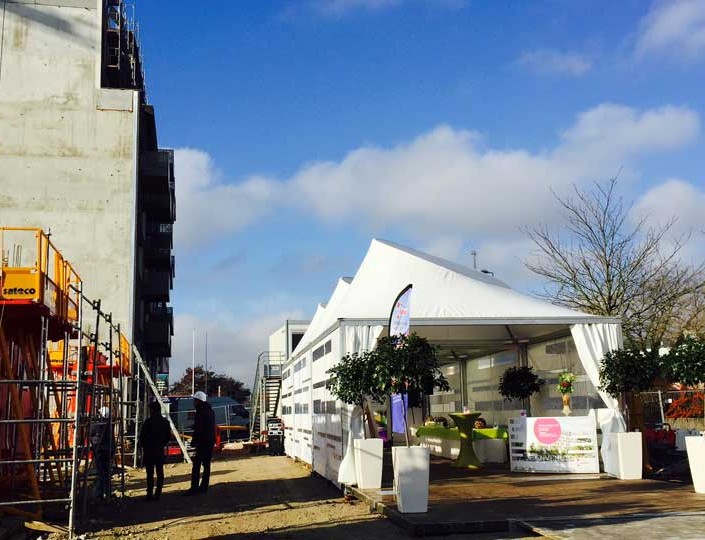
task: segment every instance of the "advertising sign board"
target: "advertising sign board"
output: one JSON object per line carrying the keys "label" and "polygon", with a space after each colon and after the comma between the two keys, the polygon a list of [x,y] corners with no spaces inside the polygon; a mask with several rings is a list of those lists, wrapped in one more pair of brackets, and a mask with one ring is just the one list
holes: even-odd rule
{"label": "advertising sign board", "polygon": [[591,416],[561,417],[522,417],[510,419],[509,428],[510,459],[511,471],[522,472],[553,473],[599,473],[598,449],[595,417]]}

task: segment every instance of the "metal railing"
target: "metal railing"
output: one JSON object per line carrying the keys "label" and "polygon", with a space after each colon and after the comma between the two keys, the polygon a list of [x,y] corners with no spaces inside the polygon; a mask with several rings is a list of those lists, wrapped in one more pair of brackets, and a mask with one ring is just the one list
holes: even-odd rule
{"label": "metal railing", "polygon": [[275,414],[276,410],[270,410],[268,400],[273,390],[272,386],[267,387],[267,381],[278,381],[278,391],[280,396],[281,390],[281,378],[282,368],[285,358],[283,352],[269,351],[264,351],[258,355],[258,359],[254,382],[252,388],[250,419],[250,441],[259,438],[260,434],[261,426],[266,426],[267,419]]}

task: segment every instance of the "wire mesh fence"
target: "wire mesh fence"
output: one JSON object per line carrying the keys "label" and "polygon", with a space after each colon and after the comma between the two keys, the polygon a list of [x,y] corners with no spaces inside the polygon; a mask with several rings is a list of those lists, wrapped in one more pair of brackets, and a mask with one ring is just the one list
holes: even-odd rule
{"label": "wire mesh fence", "polygon": [[705,391],[701,389],[694,390],[641,392],[640,396],[644,406],[644,419],[647,426],[663,425],[667,424],[672,430],[691,430],[698,431],[705,430],[705,410],[704,406]]}

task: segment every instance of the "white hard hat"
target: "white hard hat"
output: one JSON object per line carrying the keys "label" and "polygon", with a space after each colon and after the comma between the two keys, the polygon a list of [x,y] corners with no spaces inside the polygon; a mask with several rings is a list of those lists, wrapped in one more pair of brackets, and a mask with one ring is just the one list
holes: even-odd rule
{"label": "white hard hat", "polygon": [[207,397],[205,393],[201,391],[197,391],[193,396],[194,398],[203,402],[205,402],[207,401]]}

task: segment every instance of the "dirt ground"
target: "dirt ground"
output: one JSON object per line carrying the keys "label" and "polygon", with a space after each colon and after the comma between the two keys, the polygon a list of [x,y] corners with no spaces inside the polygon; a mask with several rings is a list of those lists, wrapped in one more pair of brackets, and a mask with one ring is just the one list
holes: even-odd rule
{"label": "dirt ground", "polygon": [[[150,539],[169,540],[282,538],[287,539],[328,539],[343,538],[347,540],[380,539],[391,540],[409,538],[405,531],[384,517],[370,513],[366,505],[358,501],[346,501],[335,487],[327,481],[311,475],[309,470],[285,457],[236,453],[215,459],[212,465],[211,487],[207,493],[189,497],[180,494],[190,486],[190,466],[186,464],[166,465],[164,493],[159,501],[144,502],[145,491],[144,470],[129,471],[126,479],[127,491],[125,500],[91,508],[91,519],[79,538],[90,539]],[[504,533],[499,535],[453,535],[451,539],[466,537],[478,540],[505,538],[523,538],[521,534]],[[59,539],[60,535],[52,535],[51,539]]]}

